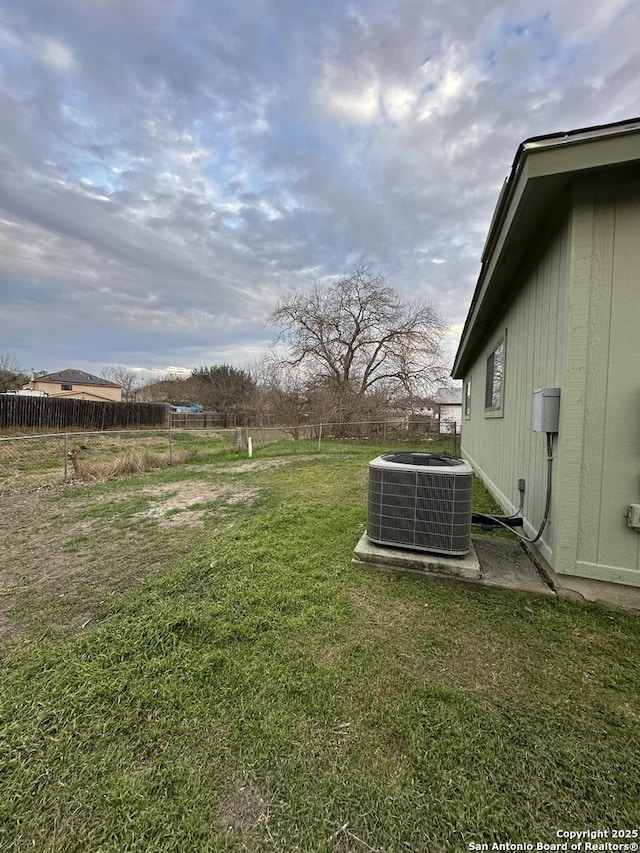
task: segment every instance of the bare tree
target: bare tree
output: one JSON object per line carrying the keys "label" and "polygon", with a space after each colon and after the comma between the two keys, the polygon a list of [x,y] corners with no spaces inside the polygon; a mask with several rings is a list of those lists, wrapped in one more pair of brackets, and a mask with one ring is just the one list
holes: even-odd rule
{"label": "bare tree", "polygon": [[292,368],[302,368],[332,390],[338,401],[342,417],[348,421],[350,413],[362,408],[363,398],[374,390],[385,394],[388,398],[424,396],[445,375],[441,363],[441,342],[445,327],[433,305],[406,300],[377,273],[362,264],[349,275],[333,283],[317,283],[307,291],[293,293],[283,299],[269,318],[270,322],[282,330],[277,339],[288,346],[287,364]]}
{"label": "bare tree", "polygon": [[256,413],[259,423],[263,425],[280,425],[297,426],[304,422],[309,414],[309,397],[305,378],[297,371],[293,371],[287,367],[283,358],[273,351],[268,351],[259,359],[249,365],[249,371],[256,388]]}
{"label": "bare tree", "polygon": [[18,389],[28,381],[29,377],[28,375],[11,356],[4,354],[0,354],[0,392]]}
{"label": "bare tree", "polygon": [[101,373],[101,377],[120,385],[122,389],[122,398],[126,401],[135,399],[136,386],[138,385],[138,376],[134,371],[122,366],[110,366],[103,369]]}

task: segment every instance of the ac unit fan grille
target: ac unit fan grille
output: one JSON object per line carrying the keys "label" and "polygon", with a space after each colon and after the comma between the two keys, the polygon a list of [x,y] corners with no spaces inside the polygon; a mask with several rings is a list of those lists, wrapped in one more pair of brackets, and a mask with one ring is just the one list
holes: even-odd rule
{"label": "ac unit fan grille", "polygon": [[401,547],[459,555],[469,552],[473,482],[473,475],[466,463],[461,463],[463,470],[450,469],[444,472],[404,465],[396,471],[392,466],[376,467],[374,460],[369,469],[367,535],[372,541]]}

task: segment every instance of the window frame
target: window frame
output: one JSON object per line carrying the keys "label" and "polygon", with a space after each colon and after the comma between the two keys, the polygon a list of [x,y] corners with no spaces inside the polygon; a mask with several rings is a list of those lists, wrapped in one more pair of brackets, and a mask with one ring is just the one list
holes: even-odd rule
{"label": "window frame", "polygon": [[472,377],[469,377],[464,384],[463,397],[463,414],[465,419],[469,420],[471,417],[472,400],[471,396],[472,392]]}
{"label": "window frame", "polygon": [[[504,412],[505,392],[505,377],[507,333],[505,329],[493,342],[485,363],[485,417],[502,417]],[[500,361],[496,367],[496,356],[500,350]],[[499,388],[497,394],[496,383],[496,378],[499,378]]]}

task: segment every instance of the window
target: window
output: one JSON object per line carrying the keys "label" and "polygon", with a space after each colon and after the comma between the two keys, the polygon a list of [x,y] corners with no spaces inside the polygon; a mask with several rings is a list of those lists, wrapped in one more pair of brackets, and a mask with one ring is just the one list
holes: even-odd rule
{"label": "window", "polygon": [[485,402],[485,409],[489,411],[498,411],[502,409],[503,399],[504,359],[504,337],[489,356],[487,360]]}
{"label": "window", "polygon": [[464,390],[464,400],[463,409],[465,418],[470,418],[471,414],[471,378],[465,383]]}
{"label": "window", "polygon": [[61,390],[64,391],[69,391],[73,390],[73,386],[70,384],[61,384]]}

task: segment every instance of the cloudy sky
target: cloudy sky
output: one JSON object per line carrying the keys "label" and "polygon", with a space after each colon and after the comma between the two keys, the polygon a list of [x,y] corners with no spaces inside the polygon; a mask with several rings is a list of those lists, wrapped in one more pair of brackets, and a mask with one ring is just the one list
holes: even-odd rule
{"label": "cloudy sky", "polygon": [[365,257],[401,291],[435,303],[450,326],[449,350],[453,354],[479,270],[479,256],[499,190],[520,142],[527,137],[640,116],[640,3],[613,0],[275,0],[2,0],[0,7],[0,351],[28,370],[80,368],[96,373],[108,365],[164,370],[224,362],[241,365],[260,354],[274,336],[265,319],[285,292],[347,271]]}

